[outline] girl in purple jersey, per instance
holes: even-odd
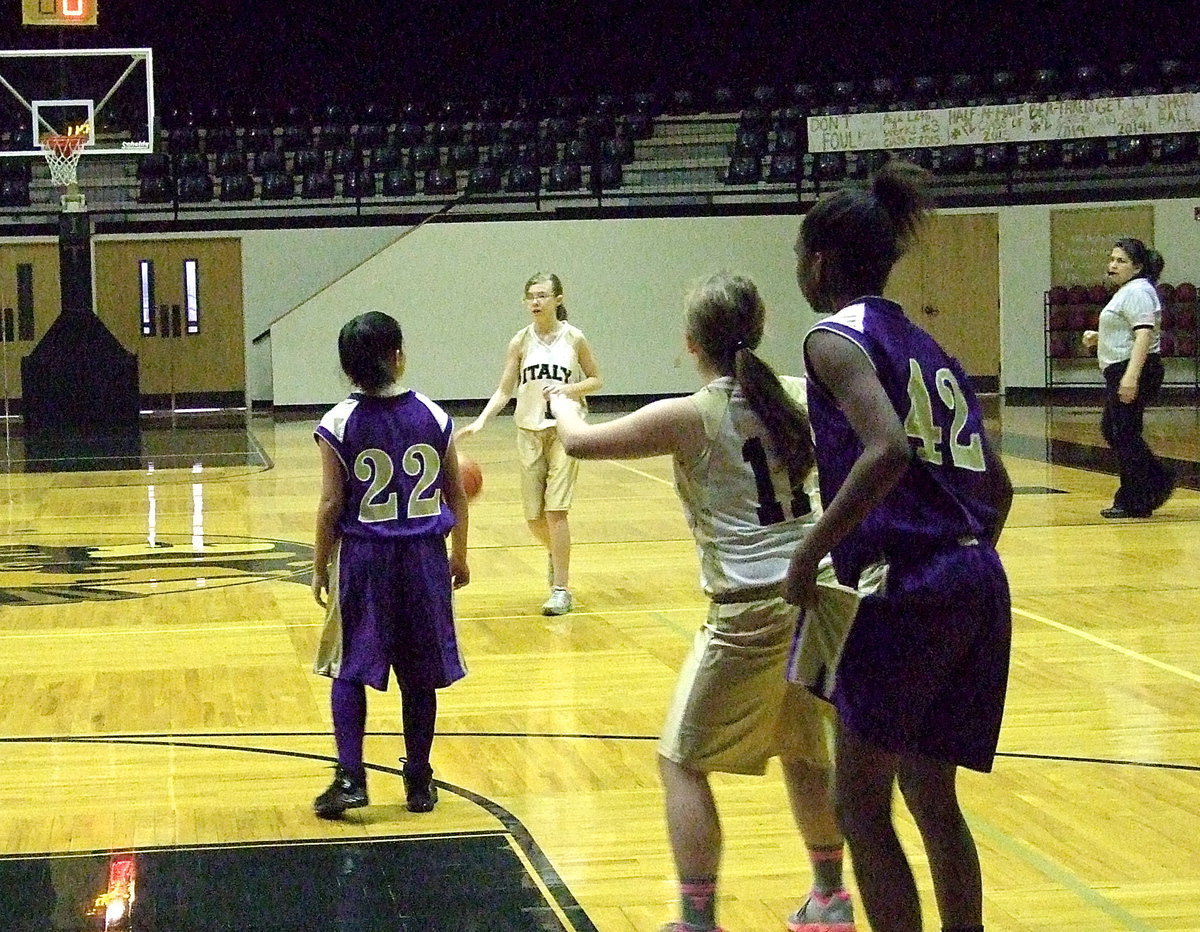
[[[784,592],[796,604],[813,605],[819,560],[831,552],[840,582],[854,587],[868,567],[886,572],[884,585],[865,597],[841,649],[830,695],[839,713],[834,792],[864,906],[874,932],[920,932],[921,920],[915,881],[892,822],[891,802],[896,781],[923,837],[944,932],[982,931],[982,877],[974,841],[957,801],[956,780],[958,765],[989,771],[995,753],[1007,679],[1011,618],[1007,581],[994,547],[1011,504],[1012,488],[1004,467],[987,442],[977,401],[960,367],[895,304],[880,297],[892,268],[913,238],[925,212],[924,173],[915,166],[891,161],[872,177],[866,190],[838,192],[821,198],[804,219],[796,245],[798,285],[814,308],[830,316],[807,335],[804,348],[809,378],[809,408],[825,512],[794,552]]]
[[[317,514],[312,590],[315,600],[328,610],[314,671],[332,678],[331,703],[338,759],[332,784],[314,800],[314,811],[321,818],[338,818],[348,809],[368,805],[363,750],[366,715],[365,685],[384,691],[394,669],[401,695],[406,758],[403,773],[409,811],[430,812],[437,799],[430,760],[437,708],[436,691],[466,675],[454,628],[451,591],[469,582],[467,555],[468,504],[460,483],[450,417],[427,397],[398,385],[405,367],[400,326],[391,316],[372,310],[349,321],[339,333],[339,355],[344,372],[360,390],[325,414],[315,432],[322,463],[322,489]]]

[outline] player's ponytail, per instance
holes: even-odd
[[[926,188],[928,174],[916,165],[898,160],[886,162],[870,179],[866,189],[846,189],[822,196],[804,217],[799,236],[802,255],[822,255],[822,290],[827,298],[851,298],[869,294],[881,294],[892,269],[914,239],[928,208]]]
[[[340,331],[338,341],[339,357],[343,370],[354,385],[368,393],[378,392],[393,383],[397,376],[396,353],[403,350],[403,338],[399,323],[389,315],[379,311],[369,311],[348,321]]]
[[[763,333],[765,306],[751,279],[722,272],[697,285],[687,296],[688,334],[708,362],[719,371],[736,379],[752,410],[766,428],[773,451],[786,466],[793,486],[798,488],[814,464],[810,426],[806,415],[783,388],[773,370],[755,352]]]

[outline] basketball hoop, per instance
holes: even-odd
[[[67,212],[82,212],[86,210],[86,199],[79,189],[77,181],[77,167],[88,134],[48,134],[42,138],[42,151],[48,165],[53,183],[66,188],[66,193],[61,196],[60,200],[63,210]]]
[[[77,166],[82,153],[82,148],[88,137],[84,134],[48,134],[43,139],[43,153],[50,171],[51,177],[55,184],[68,187],[77,186]]]

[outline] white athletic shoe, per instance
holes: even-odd
[[[571,611],[573,604],[571,593],[568,589],[561,587],[553,587],[547,600],[542,607],[542,614],[548,616],[562,615]]]

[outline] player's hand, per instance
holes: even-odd
[[[455,440],[468,438],[475,435],[482,429],[482,425],[477,420],[457,429],[454,434]]]
[[[1137,382],[1126,382],[1123,378],[1118,387],[1118,396],[1121,402],[1127,404],[1133,403],[1136,400],[1138,392],[1138,386]]]
[[[544,396],[549,404],[551,411],[557,418],[559,410],[579,409],[579,402],[568,393],[565,386],[553,385],[543,389]]]
[[[328,577],[328,572],[324,569],[319,570],[314,566],[311,590],[314,598],[318,605],[324,608],[327,606],[327,596],[329,588]]]
[[[1081,340],[1083,346],[1088,349],[1096,348],[1098,341],[1098,331],[1092,330],[1084,330]]]
[[[458,589],[467,585],[470,580],[470,570],[466,559],[457,557],[450,555],[450,567],[452,584],[454,589]]]
[[[820,557],[809,553],[802,544],[796,551],[793,556],[784,579],[783,596],[790,603],[801,607],[810,608],[816,606],[817,596],[816,582]]]

